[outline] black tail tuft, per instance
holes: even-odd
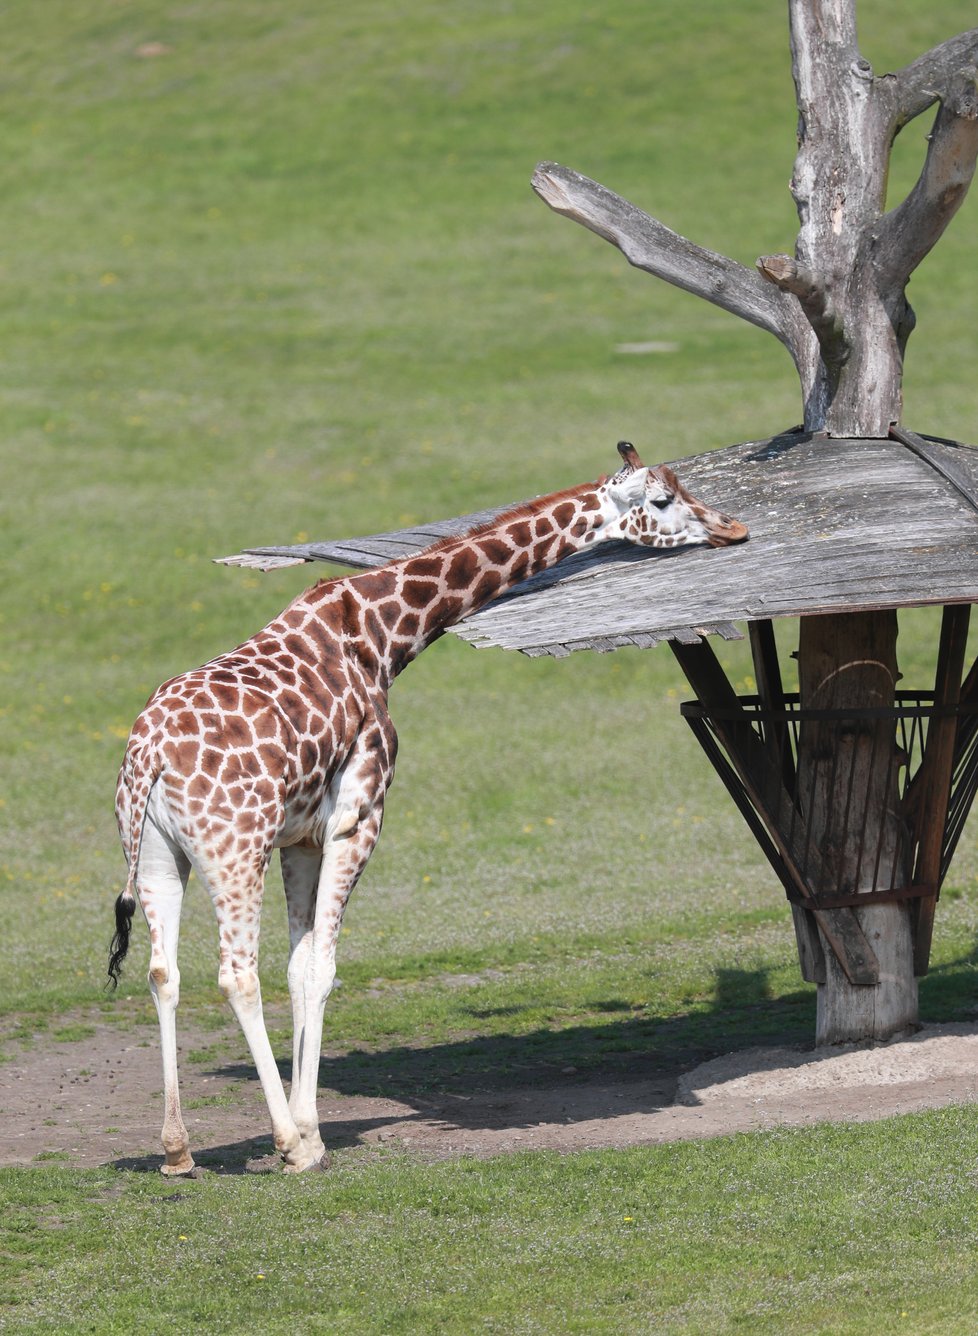
[[[116,931],[111,941],[108,968],[109,983],[112,988],[116,988],[121,974],[123,962],[128,951],[132,920],[136,906],[134,898],[126,891],[121,893],[117,898],[115,904]]]

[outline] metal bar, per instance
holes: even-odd
[[[810,898],[803,901],[788,897],[794,904],[802,904],[807,908],[829,909],[843,907],[861,908],[873,903],[884,903],[908,900],[921,900],[933,895],[933,888],[920,885],[912,885],[858,893],[815,897],[813,902]]]
[[[795,852],[784,837],[785,817],[794,804],[790,794],[786,793],[780,774],[775,768],[708,642],[702,641],[696,645],[669,643],[696,695],[708,707],[711,722],[756,810],[764,814],[765,826],[800,893],[810,895],[808,882],[821,864],[816,850],[810,851],[806,865],[798,862]],[[851,909],[844,908],[817,913],[820,928],[852,984],[869,986],[879,983],[879,962]]]
[[[797,897],[802,901],[807,895],[807,889],[796,884],[790,868],[771,839],[763,820],[751,802],[737,772],[705,720],[687,716],[687,723],[747,824],[784,888],[788,898]]]

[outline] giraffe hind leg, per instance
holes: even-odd
[[[327,841],[320,870],[313,925],[300,982],[296,973],[296,986],[302,990],[303,1039],[301,1065],[293,1080],[291,1106],[299,1132],[308,1146],[321,1145],[317,1107],[317,1092],[325,1005],[334,982],[336,947],[346,903],[374,847],[379,834],[382,816],[382,803],[378,802],[355,830]]]
[[[190,869],[188,857],[148,819],[143,832],[137,880],[139,899],[149,930],[151,950],[149,972],[149,986],[159,1018],[164,1090],[164,1118],[161,1136],[165,1156],[162,1172],[166,1175],[189,1174],[195,1167],[190,1151],[188,1134],[182,1117],[179,1091],[176,1034],[176,1012],[179,999],[180,978],[177,961],[181,907]]]

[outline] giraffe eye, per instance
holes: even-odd
[[[658,497],[652,499],[652,504],[658,509],[663,510],[671,504],[673,497],[670,493],[665,495]]]

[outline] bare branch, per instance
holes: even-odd
[[[978,63],[978,27],[960,34],[933,48],[891,76],[885,77],[895,79],[897,87],[897,130],[939,100],[956,72]]]
[[[953,76],[936,117],[921,175],[909,195],[898,207],[884,215],[880,223],[876,267],[878,284],[882,292],[896,285],[902,289],[913,270],[938,241],[966,195],[975,171],[978,154],[978,90],[975,71],[972,67]]]
[[[531,182],[535,191],[554,211],[575,220],[618,247],[632,265],[707,300],[775,335],[791,349],[797,318],[789,305],[790,299],[769,288],[749,267],[691,242],[592,179],[552,162],[538,165]]]

